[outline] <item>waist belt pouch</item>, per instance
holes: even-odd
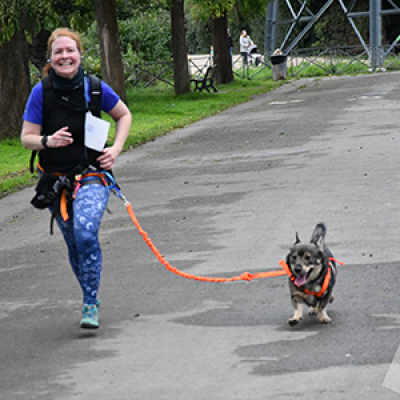
[[[48,208],[56,198],[60,197],[63,190],[66,189],[70,189],[72,186],[68,178],[64,176],[57,176],[46,173],[41,173],[38,183],[36,187],[36,195],[32,198],[31,203],[35,208],[42,209]]]

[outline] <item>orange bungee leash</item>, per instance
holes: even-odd
[[[180,270],[173,266],[167,261],[156,247],[147,233],[141,226],[135,215],[131,204],[125,197],[116,183],[113,177],[106,172],[109,181],[111,182],[108,187],[113,192],[115,196],[123,200],[128,213],[133,223],[142,237],[161,264],[165,266],[166,269],[175,274],[184,278],[206,282],[210,282],[219,283],[241,281],[250,281],[254,279],[262,279],[262,278],[292,275],[286,263],[281,259],[280,264],[284,270],[266,271],[252,274],[248,272],[245,272],[240,275],[229,277],[215,277],[199,276],[187,273]],[[332,258],[330,259],[343,265],[344,264]]]

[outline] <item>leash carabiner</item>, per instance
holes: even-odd
[[[106,171],[104,173],[106,178],[108,179],[109,184],[105,186],[116,196],[116,197],[121,199],[122,200],[123,200],[125,206],[126,206],[131,203],[127,200],[118,186],[113,175]]]

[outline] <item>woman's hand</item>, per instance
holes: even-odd
[[[68,132],[68,127],[63,127],[52,135],[48,137],[47,146],[50,148],[54,148],[65,147],[73,143],[72,133]]]
[[[115,107],[108,113],[116,122],[116,132],[114,141],[113,146],[103,149],[102,153],[104,153],[96,159],[100,163],[100,167],[106,170],[110,170],[114,165],[118,157],[122,151],[131,126],[132,118],[131,114],[127,106],[120,100],[119,100]]]
[[[102,151],[103,154],[96,159],[100,163],[100,167],[105,170],[111,170],[113,167],[121,151],[114,146],[106,148]]]

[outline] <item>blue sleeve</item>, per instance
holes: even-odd
[[[116,105],[120,99],[120,98],[109,85],[102,81],[101,84],[102,99],[101,100],[101,109],[107,113],[111,111]]]
[[[27,102],[23,116],[23,120],[39,125],[43,125],[43,91],[42,82],[38,82],[33,88]]]

